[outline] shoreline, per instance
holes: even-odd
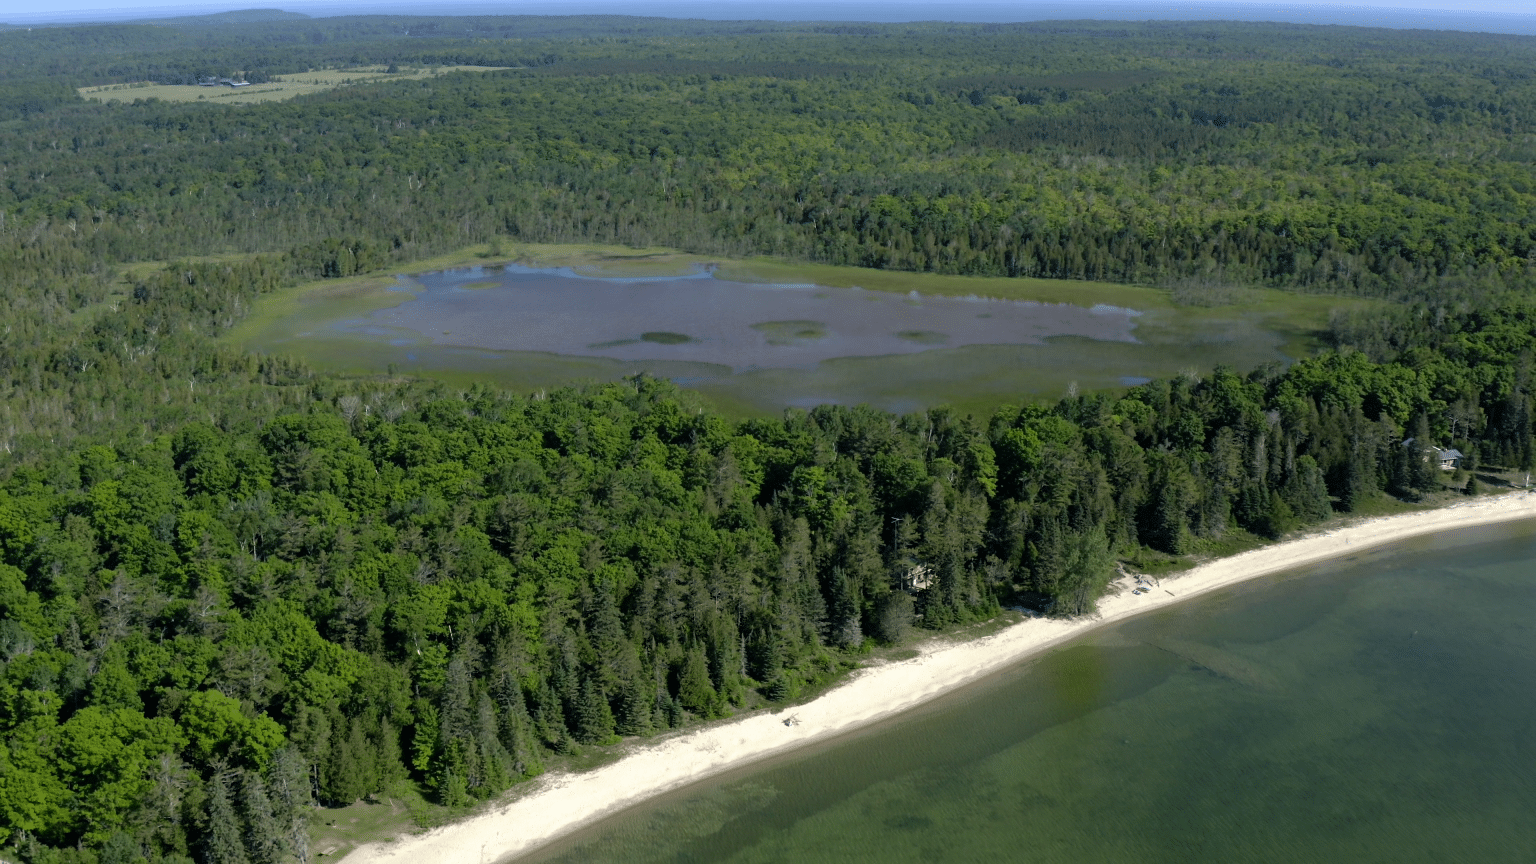
[[[893,716],[1039,654],[1095,628],[1245,581],[1326,561],[1417,536],[1536,517],[1536,494],[1512,491],[1418,512],[1371,518],[1315,531],[1300,537],[1208,562],[1165,580],[1155,592],[1137,596],[1126,591],[1100,599],[1098,615],[1074,619],[1026,618],[993,634],[965,642],[936,641],[920,648],[920,656],[855,671],[851,678],[820,697],[793,710],[799,724],[787,727],[782,715],[760,711],[661,740],[645,743],[618,761],[585,773],[546,775],[535,780],[524,794],[465,820],[395,841],[362,845],[341,860],[350,864],[428,861],[500,863],[531,852],[630,806],[730,770],[849,732]]]

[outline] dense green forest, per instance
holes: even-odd
[[[1458,447],[1484,463],[1529,468],[1533,458],[1532,83],[1532,39],[1261,25],[818,26],[596,19],[376,19],[64,28],[0,33],[0,550],[0,843],[25,862],[308,861],[309,810],[410,784],[453,808],[491,797],[559,755],[799,695],[875,644],[992,615],[1006,602],[1066,616],[1090,611],[1117,558],[1208,552],[1243,531],[1268,539],[1388,495],[1414,500],[1444,487],[1421,442]],[[292,360],[235,353],[215,341],[263,294],[306,278],[362,273],[493,237],[619,242],[952,272],[1273,285],[1398,298],[1397,312],[1335,320],[1332,351],[1285,368],[1220,369],[971,418],[942,408],[900,416],[834,405],[748,422],[720,416],[674,384],[647,378],[526,395],[400,379],[319,377]],[[258,106],[81,103],[75,86],[377,63],[519,65],[505,72],[383,84]],[[934,568],[933,588],[900,590],[914,565]]]
[[[898,642],[910,626],[939,627],[991,615],[1004,599],[1067,615],[1089,610],[1115,559],[1141,546],[1185,554],[1238,529],[1272,537],[1388,492],[1408,499],[1441,487],[1439,473],[1403,437],[1449,442],[1503,465],[1532,462],[1530,359],[1536,347],[1536,320],[1525,307],[1441,321],[1432,341],[1382,365],[1349,351],[1242,376],[1228,370],[968,419],[941,409],[904,416],[830,406],[772,421],[725,422],[669,384],[648,379],[527,398],[485,391],[444,394],[377,382],[306,381],[294,403],[200,404],[210,417],[160,434],[53,453],[14,467],[0,494],[0,650],[4,651],[0,807],[9,840],[31,860],[88,860],[45,847],[123,849],[158,860],[275,861],[302,848],[307,802],[346,803],[410,777],[448,805],[486,797],[539,770],[541,756],[725,714],[743,705],[793,696],[871,639]],[[939,581],[914,599],[894,588],[915,563],[933,566]],[[249,366],[231,373],[257,394],[283,390]]]
[[[660,24],[499,19],[454,23],[465,36],[443,40],[448,21],[366,18],[259,24],[259,30],[128,26],[0,32],[4,112],[4,242],[65,246],[94,261],[159,259],[216,252],[288,252],[316,237],[354,242],[376,260],[405,260],[497,236],[675,245],[702,252],[775,254],[839,263],[949,272],[1156,281],[1179,275],[1388,296],[1431,295],[1451,276],[1501,288],[1528,282],[1536,253],[1532,232],[1536,38],[1269,25],[926,25],[849,28],[719,23]],[[353,88],[277,105],[81,104],[70,87],[139,80],[187,81],[210,74],[278,74],[317,66],[381,63],[514,65],[509,71]]]

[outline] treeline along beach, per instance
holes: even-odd
[[[1091,611],[1118,560],[1170,562],[1397,500],[1478,488],[1478,469],[1532,467],[1532,322],[1531,39],[1257,25],[799,26],[568,20],[477,21],[465,37],[439,35],[453,19],[349,19],[276,24],[82,27],[0,33],[0,281],[0,445],[0,839],[28,862],[306,860],[309,804],[342,804],[404,784],[453,809],[486,799],[584,749],[794,697],[845,668],[864,646],[990,616],[1006,601],[1065,616]],[[387,376],[319,376],[292,359],[239,353],[216,341],[264,294],[305,280],[376,271],[448,250],[500,240],[666,243],[691,250],[945,272],[1107,279],[1163,285],[1186,303],[1226,303],[1245,284],[1391,299],[1379,312],[1334,319],[1324,352],[1287,368],[1218,369],[970,417],[941,407],[902,415],[830,405],[764,420],[724,416],[690,392],[651,378],[522,394]],[[373,63],[503,65],[521,69],[379,84],[262,105],[80,102],[75,86]]]
[[[838,668],[867,639],[899,641],[914,624],[932,628],[987,616],[1019,596],[1061,615],[1089,611],[1119,555],[1195,552],[1238,530],[1270,537],[1375,499],[1381,490],[1409,499],[1442,486],[1442,471],[1403,437],[1451,442],[1493,463],[1529,464],[1531,400],[1524,383],[1536,335],[1527,309],[1446,319],[1440,344],[1381,365],[1350,351],[1244,376],[1225,370],[970,419],[941,409],[901,416],[832,405],[774,420],[728,421],[655,379],[525,396],[364,381],[264,384],[252,363],[241,408],[209,401],[220,426],[192,418],[151,434],[68,448],[12,465],[2,494],[7,829],[15,841],[60,845],[145,842],[174,855],[206,847],[208,860],[298,843],[310,794],[342,804],[411,777],[448,805],[487,797],[538,771],[546,756],[793,696]],[[932,567],[933,584],[912,597],[898,588],[916,564]]]

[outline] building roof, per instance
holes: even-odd
[[[1439,459],[1443,460],[1452,459],[1462,459],[1466,456],[1457,449],[1443,449],[1435,445],[1428,445],[1423,447],[1424,452],[1434,451]],[[1415,444],[1415,439],[1410,437],[1405,439],[1401,442],[1401,446],[1406,447],[1411,447]]]

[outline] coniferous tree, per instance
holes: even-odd
[[[851,587],[842,567],[833,567],[830,571],[827,588],[828,598],[828,642],[839,647],[850,647],[859,644],[863,637],[859,619],[859,609]]]
[[[615,732],[621,735],[645,735],[651,730],[651,709],[652,695],[637,674],[620,681],[615,714]]]
[[[698,715],[708,717],[713,711],[716,695],[708,674],[708,666],[702,645],[696,644],[686,652],[683,667],[679,676],[678,701],[684,708]]]
[[[571,752],[574,741],[566,726],[561,703],[552,684],[547,682],[539,693],[538,706],[538,716],[541,738],[549,747],[557,752]]]
[[[1421,412],[1414,416],[1407,430],[1409,436],[1414,442],[1415,458],[1409,461],[1411,470],[1409,479],[1411,487],[1418,491],[1429,491],[1439,486],[1439,469],[1436,448],[1441,443],[1433,439],[1426,415]]]
[[[352,803],[375,791],[378,785],[378,769],[375,749],[367,737],[363,719],[359,717],[347,718],[338,714],[332,725],[334,732],[325,777],[324,794],[329,800],[343,804]]]
[[[1073,536],[1069,542],[1065,565],[1059,581],[1048,591],[1058,601],[1052,612],[1063,615],[1078,615],[1093,611],[1097,597],[1103,590],[1113,572],[1113,561],[1103,529],[1096,527]]]
[[[246,829],[245,833],[246,847],[251,864],[278,864],[285,856],[285,826],[280,824],[268,795],[266,787],[257,771],[244,772],[241,783],[241,801]]]
[[[393,784],[405,778],[406,774],[401,752],[399,733],[388,719],[379,718],[377,728],[377,743],[374,749],[374,774],[373,791],[383,791]]]
[[[1149,540],[1160,549],[1173,554],[1182,554],[1187,551],[1190,541],[1187,501],[1189,497],[1188,480],[1181,466],[1171,469],[1165,482],[1159,485],[1154,504],[1150,529],[1147,533]]]
[[[1357,511],[1367,504],[1377,492],[1377,472],[1375,455],[1369,442],[1362,437],[1361,433],[1356,432],[1350,442],[1346,457],[1345,470],[1344,491],[1341,497],[1344,509],[1349,512]]]
[[[433,784],[447,806],[461,806],[468,803],[470,790],[479,786],[480,774],[484,761],[475,740],[476,724],[473,696],[473,687],[467,659],[460,652],[449,662],[445,674],[439,706],[438,740],[435,752],[439,765]]]
[[[1239,524],[1257,533],[1269,535],[1271,512],[1271,501],[1266,488],[1257,481],[1250,480],[1242,484],[1234,514]]]
[[[1029,588],[1043,594],[1050,594],[1050,587],[1058,583],[1065,571],[1067,560],[1066,546],[1068,530],[1064,525],[1064,517],[1059,514],[1049,512],[1040,515],[1034,522],[1033,540],[1027,544],[1025,558],[1029,573]]]
[[[532,776],[542,772],[542,764],[538,757],[537,740],[520,685],[508,670],[503,675],[496,689],[499,711],[498,716],[500,740],[509,758],[512,772],[518,777]]]
[[[1260,535],[1273,539],[1278,539],[1297,527],[1299,520],[1289,504],[1279,492],[1270,492],[1270,500],[1263,519],[1258,527]]]
[[[760,683],[767,684],[780,678],[784,663],[784,653],[778,637],[771,627],[764,626],[757,629],[747,645],[747,671],[752,678]]]
[[[231,779],[227,770],[218,770],[209,781],[207,810],[208,826],[203,845],[204,857],[209,864],[250,864],[241,829],[242,823],[231,800]]]
[[[500,741],[497,716],[490,694],[480,693],[475,712],[474,744],[479,761],[470,785],[470,791],[478,798],[489,797],[509,785],[518,775],[512,768],[511,759]]]
[[[1309,455],[1297,457],[1295,471],[1284,492],[1294,514],[1310,522],[1319,521],[1328,517],[1332,509],[1325,478],[1315,459]]]
[[[1386,474],[1388,481],[1386,488],[1388,494],[1401,498],[1415,497],[1417,486],[1416,482],[1418,474],[1417,463],[1428,457],[1423,451],[1424,445],[1412,440],[1405,440],[1392,448],[1389,452]]]
[[[885,595],[877,602],[873,616],[875,634],[880,640],[889,644],[899,644],[907,639],[910,634],[914,611],[912,598],[903,591],[893,591]]]
[[[147,860],[144,854],[144,846],[128,832],[119,831],[112,834],[102,848],[100,859],[101,864],[139,864]]]
[[[816,580],[809,525],[805,518],[784,516],[780,520],[782,553],[780,563],[786,598],[796,605],[800,615],[798,623],[805,632],[818,632],[824,627],[826,619],[826,604]],[[684,706],[693,709],[684,698]]]
[[[313,802],[312,786],[309,767],[296,748],[289,746],[276,751],[268,771],[268,786],[274,819],[281,834],[281,847],[300,864],[306,864],[310,859],[308,824],[308,810]]]
[[[605,743],[614,735],[614,720],[605,695],[600,686],[591,676],[585,676],[581,683],[576,712],[576,737],[582,743],[594,744]]]

